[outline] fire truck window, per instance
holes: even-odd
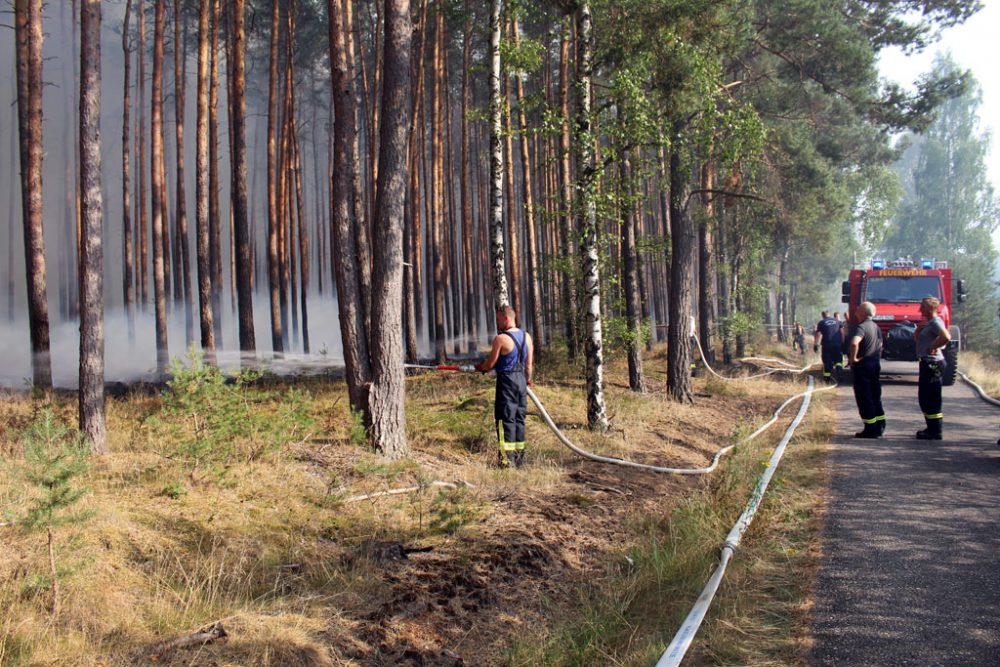
[[[939,287],[939,278],[935,276],[913,276],[909,277],[887,276],[877,276],[867,279],[865,299],[874,303],[918,303],[925,297],[930,296],[941,298]]]

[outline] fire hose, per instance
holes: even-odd
[[[973,388],[981,399],[990,404],[1000,407],[1000,401],[987,394],[984,389],[965,374],[966,373],[959,372],[960,377]]]
[[[795,431],[804,418],[814,393],[837,389],[837,384],[815,390],[813,377],[809,376],[807,390],[789,398],[778,407],[771,419],[747,437],[748,443],[776,422],[784,409],[798,398],[803,400],[798,412],[775,449],[745,508],[727,536],[722,546],[718,565],[686,618],[658,662],[656,667],[674,667],[679,665],[690,646],[716,594],[726,570],[744,534],[749,527],[761,503],[775,471]],[[593,454],[577,446],[568,439],[556,425],[530,386],[526,391],[545,422],[561,442],[573,452],[589,460],[640,469],[677,474],[708,474],[716,468],[722,456],[732,450],[735,445],[724,447],[716,453],[708,467],[692,469],[661,467]],[[426,368],[437,370],[474,370],[473,366],[422,366],[410,363],[409,367]],[[706,360],[699,341],[694,337],[706,368],[723,380],[737,380],[750,378],[728,378],[717,373]],[[768,375],[779,372],[802,374],[810,367],[800,369],[792,368],[774,369],[760,375]]]

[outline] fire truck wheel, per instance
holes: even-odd
[[[957,345],[948,345],[944,352],[947,364],[946,369],[941,383],[945,386],[953,386],[956,380],[958,369],[958,361],[959,351]]]

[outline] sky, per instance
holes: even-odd
[[[984,7],[964,24],[943,31],[940,40],[920,53],[907,56],[897,49],[883,51],[880,66],[883,77],[905,84],[911,83],[921,74],[930,71],[935,55],[949,50],[953,58],[959,65],[972,71],[982,88],[982,105],[980,109],[982,128],[989,131],[992,136],[991,149],[987,166],[991,182],[1000,192],[1000,69],[996,62],[998,55],[997,35],[1000,31],[1000,0],[983,0]],[[994,233],[995,246],[1000,247],[1000,229]]]

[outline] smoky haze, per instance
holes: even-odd
[[[77,84],[79,63],[69,1],[47,3],[44,16],[43,77],[43,205],[53,380],[55,386],[73,388],[77,382],[79,324],[75,314],[75,204]],[[152,251],[147,258],[150,302],[143,307],[136,292],[135,340],[129,342],[123,292],[122,141],[124,59],[121,34],[125,2],[103,2],[101,57],[101,141],[103,212],[106,380],[129,381],[153,378],[156,364],[155,329],[152,300]],[[20,387],[30,382],[31,372],[18,160],[14,30],[0,31],[0,115],[0,148],[8,158],[0,163],[0,190],[5,200],[0,207],[0,276],[5,276],[6,288],[0,294],[0,387]],[[254,60],[252,52],[248,54],[247,140],[251,222],[255,259],[254,315],[259,357],[266,362],[271,356],[266,268],[267,198],[266,187],[266,61]],[[195,259],[195,199],[197,47],[196,22],[188,21],[183,51],[186,55],[185,136],[185,183],[191,263],[193,325],[188,333],[184,303],[167,296],[169,356],[184,357],[191,340],[198,342],[197,269]],[[309,331],[312,355],[305,355],[289,319],[284,367],[319,368],[343,364],[339,320],[330,266],[320,268],[319,237],[310,239]],[[328,204],[328,125],[331,120],[327,77],[315,76],[315,84],[297,78],[306,218],[321,219]],[[221,313],[222,339],[217,341],[221,366],[238,366],[238,322],[232,302],[229,187],[228,105],[223,60],[220,64],[219,105],[219,169],[223,280]],[[172,16],[168,12],[164,70],[164,112],[167,207],[170,234],[175,216],[176,160]],[[146,108],[146,184],[149,188],[152,19],[147,13],[144,97]],[[136,56],[137,42],[132,44],[131,178],[133,190],[138,182]],[[431,350],[425,328],[418,331],[418,348],[422,356]],[[137,19],[134,10],[130,31],[135,38]],[[138,198],[132,190],[133,226]],[[321,295],[317,283],[321,273],[324,284]],[[449,351],[459,341],[448,339]]]

